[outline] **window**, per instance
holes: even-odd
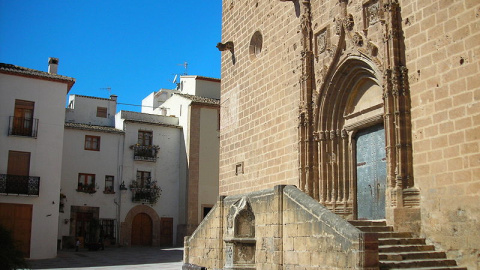
[[[139,130],[138,133],[138,144],[144,146],[150,146],[152,145],[153,135],[152,131],[143,131]]]
[[[85,144],[84,149],[86,150],[99,151],[100,149],[100,136],[97,136],[85,135]]]
[[[114,194],[114,176],[106,175],[105,178],[105,188],[104,193],[109,194]]]
[[[138,187],[145,187],[147,183],[147,182],[151,180],[151,172],[145,171],[137,171],[137,175],[136,179]]]
[[[30,101],[20,100],[15,100],[15,105],[14,114],[13,118],[11,122],[11,135],[30,136],[36,137],[36,128],[34,129],[36,122],[33,117],[34,109],[34,102]],[[35,135],[33,132],[31,131],[35,131]]]
[[[95,183],[95,174],[91,174],[79,173],[78,178],[78,184],[77,191],[83,192],[92,193],[96,192]]]
[[[108,241],[111,245],[115,244],[116,236],[116,229],[115,231],[116,225],[116,220],[114,219],[101,219],[99,220],[100,226],[100,236],[104,241]]]
[[[97,107],[97,112],[96,116],[102,118],[107,118],[107,108],[105,107]]]

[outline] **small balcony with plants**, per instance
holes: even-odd
[[[156,185],[156,181],[151,181],[149,178],[143,185],[139,182],[134,180],[131,183],[129,187],[132,192],[132,202],[136,203],[140,203],[155,204],[158,200],[162,192],[161,188],[160,187]]]
[[[24,176],[4,174],[0,174],[0,194],[5,194],[35,196],[39,196],[40,177],[34,176]]]
[[[159,151],[159,146],[157,145],[144,145],[136,144],[129,147],[134,150],[134,160],[137,161],[148,161],[155,162]]]

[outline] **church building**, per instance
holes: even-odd
[[[317,0],[223,0],[222,39],[217,48],[222,51],[219,198],[215,206],[193,234],[185,239],[184,263],[215,269],[374,269],[451,267],[446,269],[480,269],[480,96],[480,1],[358,0],[321,1]]]

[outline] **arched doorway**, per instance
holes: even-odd
[[[386,186],[386,179],[382,176],[382,183],[378,185],[379,181],[372,182],[371,174],[378,173],[370,169],[379,166],[371,161],[371,154],[385,152],[384,105],[382,83],[379,73],[371,64],[361,59],[352,58],[345,61],[333,75],[331,84],[320,91],[317,110],[316,128],[318,173],[318,181],[314,181],[313,190],[319,194],[314,196],[323,204],[334,212],[343,216],[348,219],[355,219],[359,217],[365,219],[374,219],[385,218],[385,188],[379,189]],[[380,214],[373,216],[370,209],[376,209]],[[387,159],[384,154],[380,159],[385,165]],[[372,205],[382,199],[384,204]],[[369,213],[364,215],[363,210]],[[375,147],[370,147],[373,142]],[[379,210],[382,206],[384,210]]]
[[[143,213],[138,213],[134,218],[132,223],[131,240],[131,245],[149,246],[152,245],[152,219],[147,214]]]
[[[156,212],[152,207],[145,205],[138,205],[130,209],[125,218],[124,222],[121,223],[120,234],[120,242],[127,246],[132,245],[145,245],[160,246],[160,218]],[[149,239],[148,241],[144,239]]]

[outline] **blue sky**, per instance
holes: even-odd
[[[220,53],[216,47],[216,43],[221,41],[221,0],[137,0],[133,1],[121,0],[0,0],[0,62],[46,71],[49,57],[59,58],[58,74],[76,78],[76,82],[70,93],[101,97],[109,97],[109,91],[101,88],[111,87],[111,94],[117,94],[119,103],[140,104],[142,99],[150,93],[161,88],[173,89],[176,85],[172,83],[175,74],[184,74],[184,62],[188,62],[188,75],[197,75],[220,78]],[[121,105],[118,109],[140,111],[139,107]]]

